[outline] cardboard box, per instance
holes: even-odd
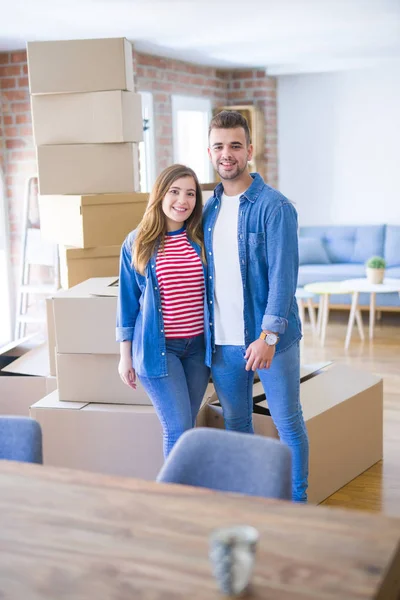
[[[162,440],[162,429],[153,406],[139,406],[75,403],[67,403],[59,401],[58,394],[54,392],[31,406],[30,415],[40,423],[43,434],[43,443],[44,465],[84,470],[106,474],[134,477],[150,480],[155,479],[163,463]]]
[[[143,124],[140,94],[116,90],[112,91],[70,94],[34,95],[31,98],[34,140],[36,145],[85,144],[139,142],[143,141]]]
[[[137,227],[141,220],[146,209],[149,195],[145,193],[134,193],[130,194],[76,195],[69,196],[59,195],[54,196],[48,195],[39,197],[40,224],[42,237],[56,243],[77,248],[94,248],[100,246],[121,245],[128,233]]]
[[[119,354],[119,345],[116,341],[115,328],[116,324],[117,296],[102,296],[110,288],[114,289],[115,278],[93,278],[67,290],[60,290],[51,300],[53,306],[55,329],[55,343],[59,354],[67,354],[81,353],[86,354]]]
[[[79,92],[93,92],[109,90],[125,90],[134,91],[134,84],[132,50],[132,46],[125,38],[111,38],[105,39],[59,41],[28,42],[27,47],[30,94],[49,94]]]
[[[38,146],[37,151],[39,184],[40,194],[91,194],[130,193],[139,191],[139,156],[138,145],[133,143],[121,143],[117,144],[81,144]]]
[[[136,391],[124,384],[120,378],[118,371],[119,355],[88,354],[57,354],[56,358],[57,368],[57,377],[59,400],[73,402],[91,402],[113,404],[151,405],[151,401],[138,379]]]
[[[29,350],[11,362],[0,371],[0,415],[6,415],[29,416],[29,408],[33,402],[36,402],[46,394],[56,389],[56,382],[55,378],[49,376],[48,355],[46,344],[42,344]]]
[[[121,245],[108,246],[86,249],[69,248],[59,245],[60,279],[61,287],[65,289],[75,286],[91,278],[104,277],[118,277],[119,271],[119,260]]]
[[[310,449],[309,472],[309,503],[321,502],[381,459],[383,454],[383,383],[381,377],[344,365],[333,365],[332,367],[304,380],[300,386],[300,397],[309,437]],[[266,401],[255,405],[253,417],[254,430],[256,434],[279,438],[278,434],[270,416]],[[216,401],[214,397],[208,405],[203,407],[199,418],[202,425],[220,428],[224,426],[221,406],[212,403]],[[256,396],[261,389],[257,388]]]

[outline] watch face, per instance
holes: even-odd
[[[278,338],[276,334],[272,333],[268,333],[266,336],[265,340],[268,345],[275,345],[277,342]]]

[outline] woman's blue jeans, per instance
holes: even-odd
[[[292,485],[293,501],[306,502],[307,498],[309,445],[307,432],[303,417],[300,401],[300,361],[299,344],[298,341],[281,353],[275,355],[269,370],[259,370],[258,374],[266,395],[271,416],[281,439],[292,451]],[[245,371],[244,346],[216,346],[216,351],[213,356],[212,377],[223,410],[226,429],[230,430],[253,433],[252,416],[253,403],[252,392],[254,373]]]
[[[153,378],[139,377],[141,383],[152,402],[163,428],[163,441],[164,454],[166,458],[180,436],[187,430],[193,427],[209,380],[210,370],[205,364],[205,347],[203,334],[191,338],[175,339],[166,339],[166,345],[168,376]]]

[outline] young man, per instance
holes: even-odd
[[[212,119],[209,129],[209,157],[221,180],[205,207],[203,218],[205,245],[209,270],[207,281],[213,348],[212,377],[223,409],[226,429],[252,433],[252,390],[254,374],[257,370],[268,400],[268,405],[281,440],[292,449],[293,486],[293,499],[298,502],[307,501],[308,457],[308,439],[299,399],[300,377],[299,342],[301,338],[301,329],[295,297],[298,269],[297,214],[291,202],[276,190],[268,186],[258,174],[250,174],[247,165],[253,153],[247,121],[239,112],[223,111]]]

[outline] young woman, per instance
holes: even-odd
[[[165,458],[181,434],[193,426],[209,379],[209,368],[211,361],[211,348],[207,304],[205,294],[205,263],[202,234],[202,195],[198,180],[193,170],[181,165],[172,165],[160,174],[151,193],[145,214],[137,229],[128,235],[121,248],[118,308],[116,335],[120,345],[119,375],[124,383],[135,389],[137,375],[153,404],[163,428],[164,452]]]

